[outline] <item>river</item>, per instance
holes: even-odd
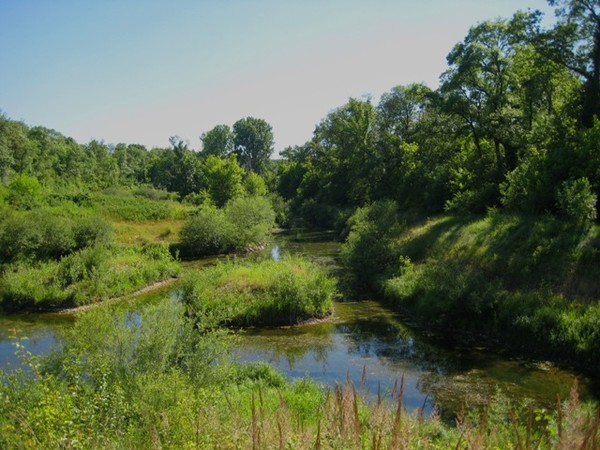
[[[440,340],[411,324],[373,299],[359,297],[336,302],[331,320],[302,326],[246,330],[239,332],[233,352],[240,361],[267,361],[291,378],[309,377],[325,385],[341,384],[348,378],[369,396],[379,391],[384,395],[392,394],[395,384],[404,379],[404,403],[410,409],[423,407],[429,412],[436,404],[444,411],[457,411],[463,401],[472,406],[482,404],[498,392],[513,401],[532,402],[539,407],[554,407],[557,396],[566,399],[573,384],[577,382],[582,399],[593,399],[590,381],[585,377],[545,362],[509,358],[481,349],[457,346]],[[45,354],[56,344],[61,330],[71,325],[76,318],[72,315],[48,314],[23,314],[0,317],[0,368],[11,370],[19,366],[20,360],[15,353],[15,336],[28,337],[19,341],[24,349],[34,354]],[[340,245],[332,240],[332,234],[291,232],[277,236],[272,246],[256,257],[270,257],[277,259],[285,252],[305,255],[336,270]],[[177,295],[177,283],[127,302],[134,309],[139,307],[139,302],[152,302]],[[199,269],[214,259],[183,263],[188,270]]]

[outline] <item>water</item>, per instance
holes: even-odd
[[[408,324],[400,317],[373,300],[343,301],[336,303],[333,318],[324,322],[291,327],[244,330],[240,334],[233,352],[240,361],[267,361],[293,379],[309,377],[325,385],[343,383],[348,377],[358,389],[374,395],[378,390],[384,395],[391,395],[395,383],[404,378],[404,403],[410,409],[424,406],[428,411],[436,404],[446,411],[456,411],[462,402],[474,405],[483,404],[498,391],[516,401],[533,401],[536,405],[550,408],[555,405],[556,395],[567,398],[572,385],[577,381],[582,399],[592,398],[589,380],[572,372],[560,369],[548,363],[504,358],[480,349],[462,348],[438,341]],[[27,336],[29,340],[21,341],[25,349],[35,354],[46,354],[57,342],[57,335],[74,321],[73,316],[52,314],[0,317],[0,367],[6,369],[16,368],[21,362],[15,355],[11,335]],[[291,233],[279,235],[272,246],[254,257],[280,259],[286,253],[302,254],[317,260],[335,270],[339,247],[328,232],[306,234]],[[149,294],[136,300],[124,301],[122,307],[131,310],[139,309],[142,303],[177,297],[177,285]],[[184,263],[188,269],[200,269],[208,263],[217,262],[213,259]]]

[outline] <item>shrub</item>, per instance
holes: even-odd
[[[100,217],[88,216],[73,218],[57,213],[49,209],[37,209],[32,211],[16,212],[8,215],[0,224],[0,260],[7,263],[23,259],[40,260],[57,259],[79,249],[101,243],[109,243],[112,238],[112,226]]]
[[[394,266],[400,256],[395,241],[405,227],[401,223],[396,203],[391,201],[374,202],[372,205],[357,209],[347,223],[350,230],[346,243],[342,246],[342,254],[344,261],[354,275],[357,280],[372,284],[387,271]]]
[[[213,206],[207,205],[201,207],[196,215],[189,218],[184,224],[180,232],[181,251],[184,256],[202,256],[222,253],[246,251],[258,246],[266,241],[274,224],[274,212],[268,200],[262,197],[245,197],[231,200],[224,209],[219,209]]]
[[[587,178],[583,177],[575,180],[568,180],[562,183],[557,192],[557,205],[562,214],[579,224],[584,225],[589,224],[595,220],[597,216],[596,206],[597,200],[596,195],[592,192],[592,188]]]
[[[232,238],[233,232],[233,228],[229,221],[227,220],[223,211],[215,207],[209,206],[204,206],[199,209],[197,214],[191,217],[185,222],[180,231],[180,238],[183,256],[200,256],[223,253],[230,251],[233,247]]]
[[[237,198],[229,201],[224,209],[224,213],[227,220],[233,228],[232,242],[235,250],[245,250],[251,247],[265,242],[275,224],[275,215],[272,207],[269,201],[263,197],[247,197],[245,198]]]
[[[303,259],[287,257],[280,261],[269,260],[251,264],[224,263],[189,275],[183,286],[183,300],[189,314],[200,323],[239,325],[246,326],[264,324],[290,324],[314,317],[322,317],[330,312],[335,291],[334,281],[328,276],[323,269]]]
[[[8,203],[18,209],[29,210],[41,205],[42,201],[42,186],[36,178],[25,175],[16,175],[11,181],[8,186],[8,193],[7,197]]]

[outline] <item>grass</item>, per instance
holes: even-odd
[[[183,219],[191,208],[176,201],[170,200],[162,200],[145,197],[126,190],[108,190],[100,193],[95,193],[90,196],[90,203],[93,209],[97,210],[101,214],[106,217],[113,220],[122,220],[136,222],[152,221],[170,219]]]
[[[93,303],[134,292],[149,284],[175,276],[179,271],[179,265],[173,259],[166,245],[150,244],[144,247],[128,248],[113,245],[90,247],[71,254],[57,261],[30,263],[20,263],[7,267],[0,277],[0,304],[3,309],[8,310],[65,308]]]
[[[115,240],[120,243],[126,245],[141,245],[153,242],[160,242],[172,244],[177,242],[179,238],[179,231],[184,223],[184,219],[164,219],[162,220],[135,222],[120,220],[113,220],[112,223],[115,230]]]
[[[189,274],[183,284],[183,300],[190,314],[199,320],[217,324],[249,326],[254,325],[276,325],[297,323],[306,319],[321,318],[330,313],[335,292],[335,283],[326,273],[324,269],[300,257],[287,257],[280,261],[268,260],[256,263],[246,263],[228,262]]]

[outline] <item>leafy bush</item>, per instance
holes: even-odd
[[[597,216],[596,205],[598,200],[596,195],[592,192],[592,188],[587,178],[583,177],[575,180],[570,180],[563,182],[557,192],[557,205],[562,214],[579,224],[584,225],[589,224],[595,220]]]
[[[237,198],[228,202],[224,209],[224,213],[227,220],[233,228],[232,240],[234,249],[239,250],[244,250],[248,248],[265,242],[275,224],[275,215],[272,207],[269,201],[263,197],[247,197],[243,198]]]
[[[274,212],[268,200],[261,197],[245,197],[231,200],[224,209],[219,209],[213,206],[205,205],[200,208],[197,214],[187,220],[180,231],[181,250],[183,256],[201,256],[232,252],[246,251],[263,243],[267,240],[274,223]]]
[[[373,283],[379,277],[383,276],[397,262],[400,255],[395,241],[405,227],[402,225],[396,203],[391,201],[374,202],[372,205],[357,209],[353,216],[348,221],[349,234],[347,240],[342,249],[342,255],[345,263],[350,269],[357,280],[367,283]]]
[[[7,197],[8,203],[18,209],[25,210],[30,210],[42,204],[42,186],[36,178],[22,174],[14,177],[10,182],[8,186],[8,193]]]
[[[112,238],[112,228],[110,224],[100,217],[88,216],[73,218],[56,213],[49,209],[37,209],[32,211],[16,212],[8,215],[0,224],[0,260],[6,263],[24,259],[33,260],[40,260],[57,259],[79,249],[96,244],[110,242]]]
[[[232,239],[233,231],[233,227],[226,218],[222,210],[212,206],[204,206],[199,209],[198,213],[186,220],[180,231],[180,239],[182,247],[182,254],[186,256],[199,256],[223,253],[230,251],[233,247]]]
[[[252,264],[225,263],[191,274],[185,279],[183,287],[183,300],[189,314],[200,323],[239,325],[246,326],[264,324],[289,324],[316,317],[322,317],[330,312],[335,291],[334,281],[328,277],[323,269],[303,259],[287,257],[280,261],[269,260]]]

